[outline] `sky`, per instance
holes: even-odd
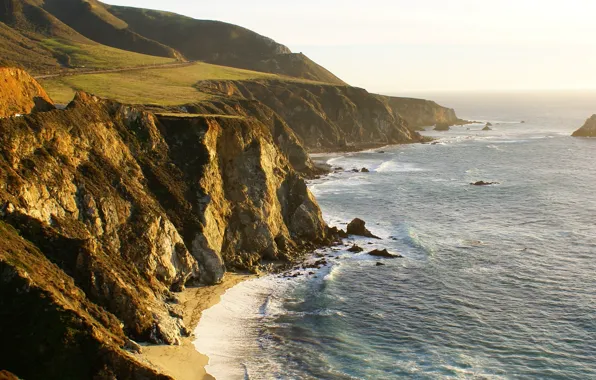
[[[299,2],[222,0],[205,2],[182,0],[107,0],[106,3],[172,11],[199,19],[219,20],[239,25],[271,38],[297,52],[302,52],[350,84],[376,92],[393,93],[445,91],[500,91],[596,89],[596,24],[593,20],[596,10],[595,0],[406,0],[304,0]]]

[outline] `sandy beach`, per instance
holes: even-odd
[[[180,346],[168,346],[164,345],[154,346],[144,346],[141,354],[137,355],[140,360],[148,362],[161,372],[172,377],[177,380],[188,380],[215,379],[206,372],[205,367],[210,359],[196,350],[192,342],[195,338],[193,333],[190,337],[183,338]],[[180,304],[183,308],[183,314],[185,325],[190,331],[194,331],[200,320],[203,311],[208,309],[218,303],[222,295],[229,289],[241,282],[254,277],[255,276],[227,273],[221,284],[187,289],[179,295]]]

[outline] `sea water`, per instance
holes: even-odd
[[[355,255],[342,246],[322,252],[331,255],[330,265],[315,273],[294,279],[272,276],[245,282],[227,292],[220,304],[205,312],[196,332],[196,347],[211,358],[207,370],[218,379],[433,379],[456,378],[507,379],[596,379],[596,222],[596,140],[569,137],[596,109],[596,97],[588,94],[459,96],[442,95],[441,103],[457,108],[461,116],[484,123],[457,127],[448,132],[423,132],[437,139],[435,144],[393,146],[369,151],[316,157],[344,169],[309,183],[330,225],[344,228],[351,219],[360,216],[381,240],[351,237],[347,244],[357,243],[366,251]],[[377,259],[365,253],[379,247],[404,255],[403,259]],[[480,180],[499,184],[483,187],[469,185]],[[352,173],[351,168],[369,168],[371,173]],[[493,125],[491,132],[480,131],[489,120]]]

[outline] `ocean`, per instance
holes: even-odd
[[[587,93],[507,94],[427,94],[442,105],[455,108],[460,117],[484,122],[442,132],[424,131],[438,143],[394,146],[359,153],[319,155],[314,158],[345,169],[309,183],[329,224],[343,228],[357,216],[382,240],[351,237],[346,244],[358,243],[366,252],[348,253],[345,245],[318,252],[332,256],[330,265],[312,274],[290,279],[272,275],[242,283],[226,292],[220,303],[205,312],[195,332],[197,349],[211,357],[207,370],[218,379],[448,379],[583,379],[596,378],[596,173],[593,167],[596,156],[596,139],[573,138],[569,135],[596,111],[596,95]],[[401,259],[377,259],[365,253],[379,247],[404,255]],[[480,187],[469,184],[483,180],[500,184]],[[493,131],[482,132],[485,121],[493,123]],[[369,168],[371,173],[353,173],[351,169]]]

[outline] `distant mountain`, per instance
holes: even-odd
[[[343,81],[302,54],[294,54],[287,47],[247,29],[234,25],[216,21],[198,20],[172,13],[126,7],[110,6],[95,0],[0,0],[0,63],[22,66],[35,73],[42,73],[81,68],[105,68],[163,63],[163,59],[203,61],[220,65],[278,74],[304,79],[344,85]],[[124,59],[110,60],[107,56],[118,55]],[[115,48],[124,51],[116,53],[108,48]],[[124,52],[131,53],[130,57],[123,57]]]

